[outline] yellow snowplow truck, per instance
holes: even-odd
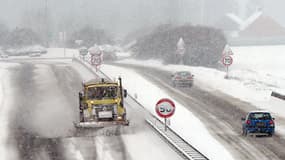
[[[75,127],[80,128],[98,128],[111,126],[118,125],[129,125],[129,122],[126,117],[126,109],[124,106],[124,98],[127,97],[127,90],[123,89],[122,85],[122,81],[119,76],[118,81],[110,81],[103,79],[99,79],[93,80],[83,83],[83,88],[82,92],[79,92],[79,117],[80,123],[75,123]]]

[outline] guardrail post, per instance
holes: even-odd
[[[164,118],[165,128],[165,133],[167,130],[167,120],[168,119]]]

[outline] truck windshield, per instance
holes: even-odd
[[[112,98],[116,98],[117,96],[117,87],[115,86],[105,86],[107,87],[103,86],[105,87],[90,87],[87,89],[87,93],[88,99],[101,99]]]

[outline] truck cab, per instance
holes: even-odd
[[[124,105],[124,98],[127,97],[127,91],[121,87],[121,80],[119,77],[119,82],[109,81],[103,79],[97,80],[99,79],[93,80],[83,83],[83,88],[82,92],[79,92],[79,98],[80,124],[85,125],[83,124],[92,123],[93,126],[100,125],[117,124],[127,124],[129,123],[126,117],[126,109]]]

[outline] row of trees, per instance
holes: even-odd
[[[45,45],[46,41],[41,34],[37,32],[30,28],[16,28],[12,30],[9,30],[5,25],[1,24],[0,25],[0,46],[5,47],[11,47],[15,48],[20,47],[37,44],[38,45]],[[93,46],[95,44],[110,44],[113,42],[111,36],[107,35],[107,33],[102,29],[96,29],[90,26],[86,26],[82,28],[74,31],[73,32],[68,34],[66,41],[67,46],[73,48],[78,47],[76,43],[74,42],[77,40],[82,40],[84,46],[89,47]]]
[[[95,44],[101,45],[104,44],[112,44],[113,42],[113,41],[110,35],[109,35],[102,29],[96,29],[88,25],[80,29],[75,31],[69,36],[67,36],[67,46],[73,48],[74,48],[78,47],[76,43],[74,42],[77,40],[82,40],[83,43],[81,45],[89,48]]]
[[[136,57],[145,59],[152,58],[162,59],[166,63],[173,64],[177,62],[176,59],[177,41],[182,37],[185,43],[185,53],[183,59],[183,64],[196,66],[217,67],[221,58],[221,54],[226,43],[226,39],[221,31],[213,28],[207,27],[186,25],[177,27],[174,27],[170,25],[162,25],[158,27],[153,31],[149,34],[138,39],[136,45],[134,45],[132,49],[136,53]]]
[[[9,47],[19,47],[36,44],[43,44],[43,42],[39,35],[31,29],[29,28],[16,28],[12,30],[9,30],[5,25],[1,24],[0,25],[0,46]]]

